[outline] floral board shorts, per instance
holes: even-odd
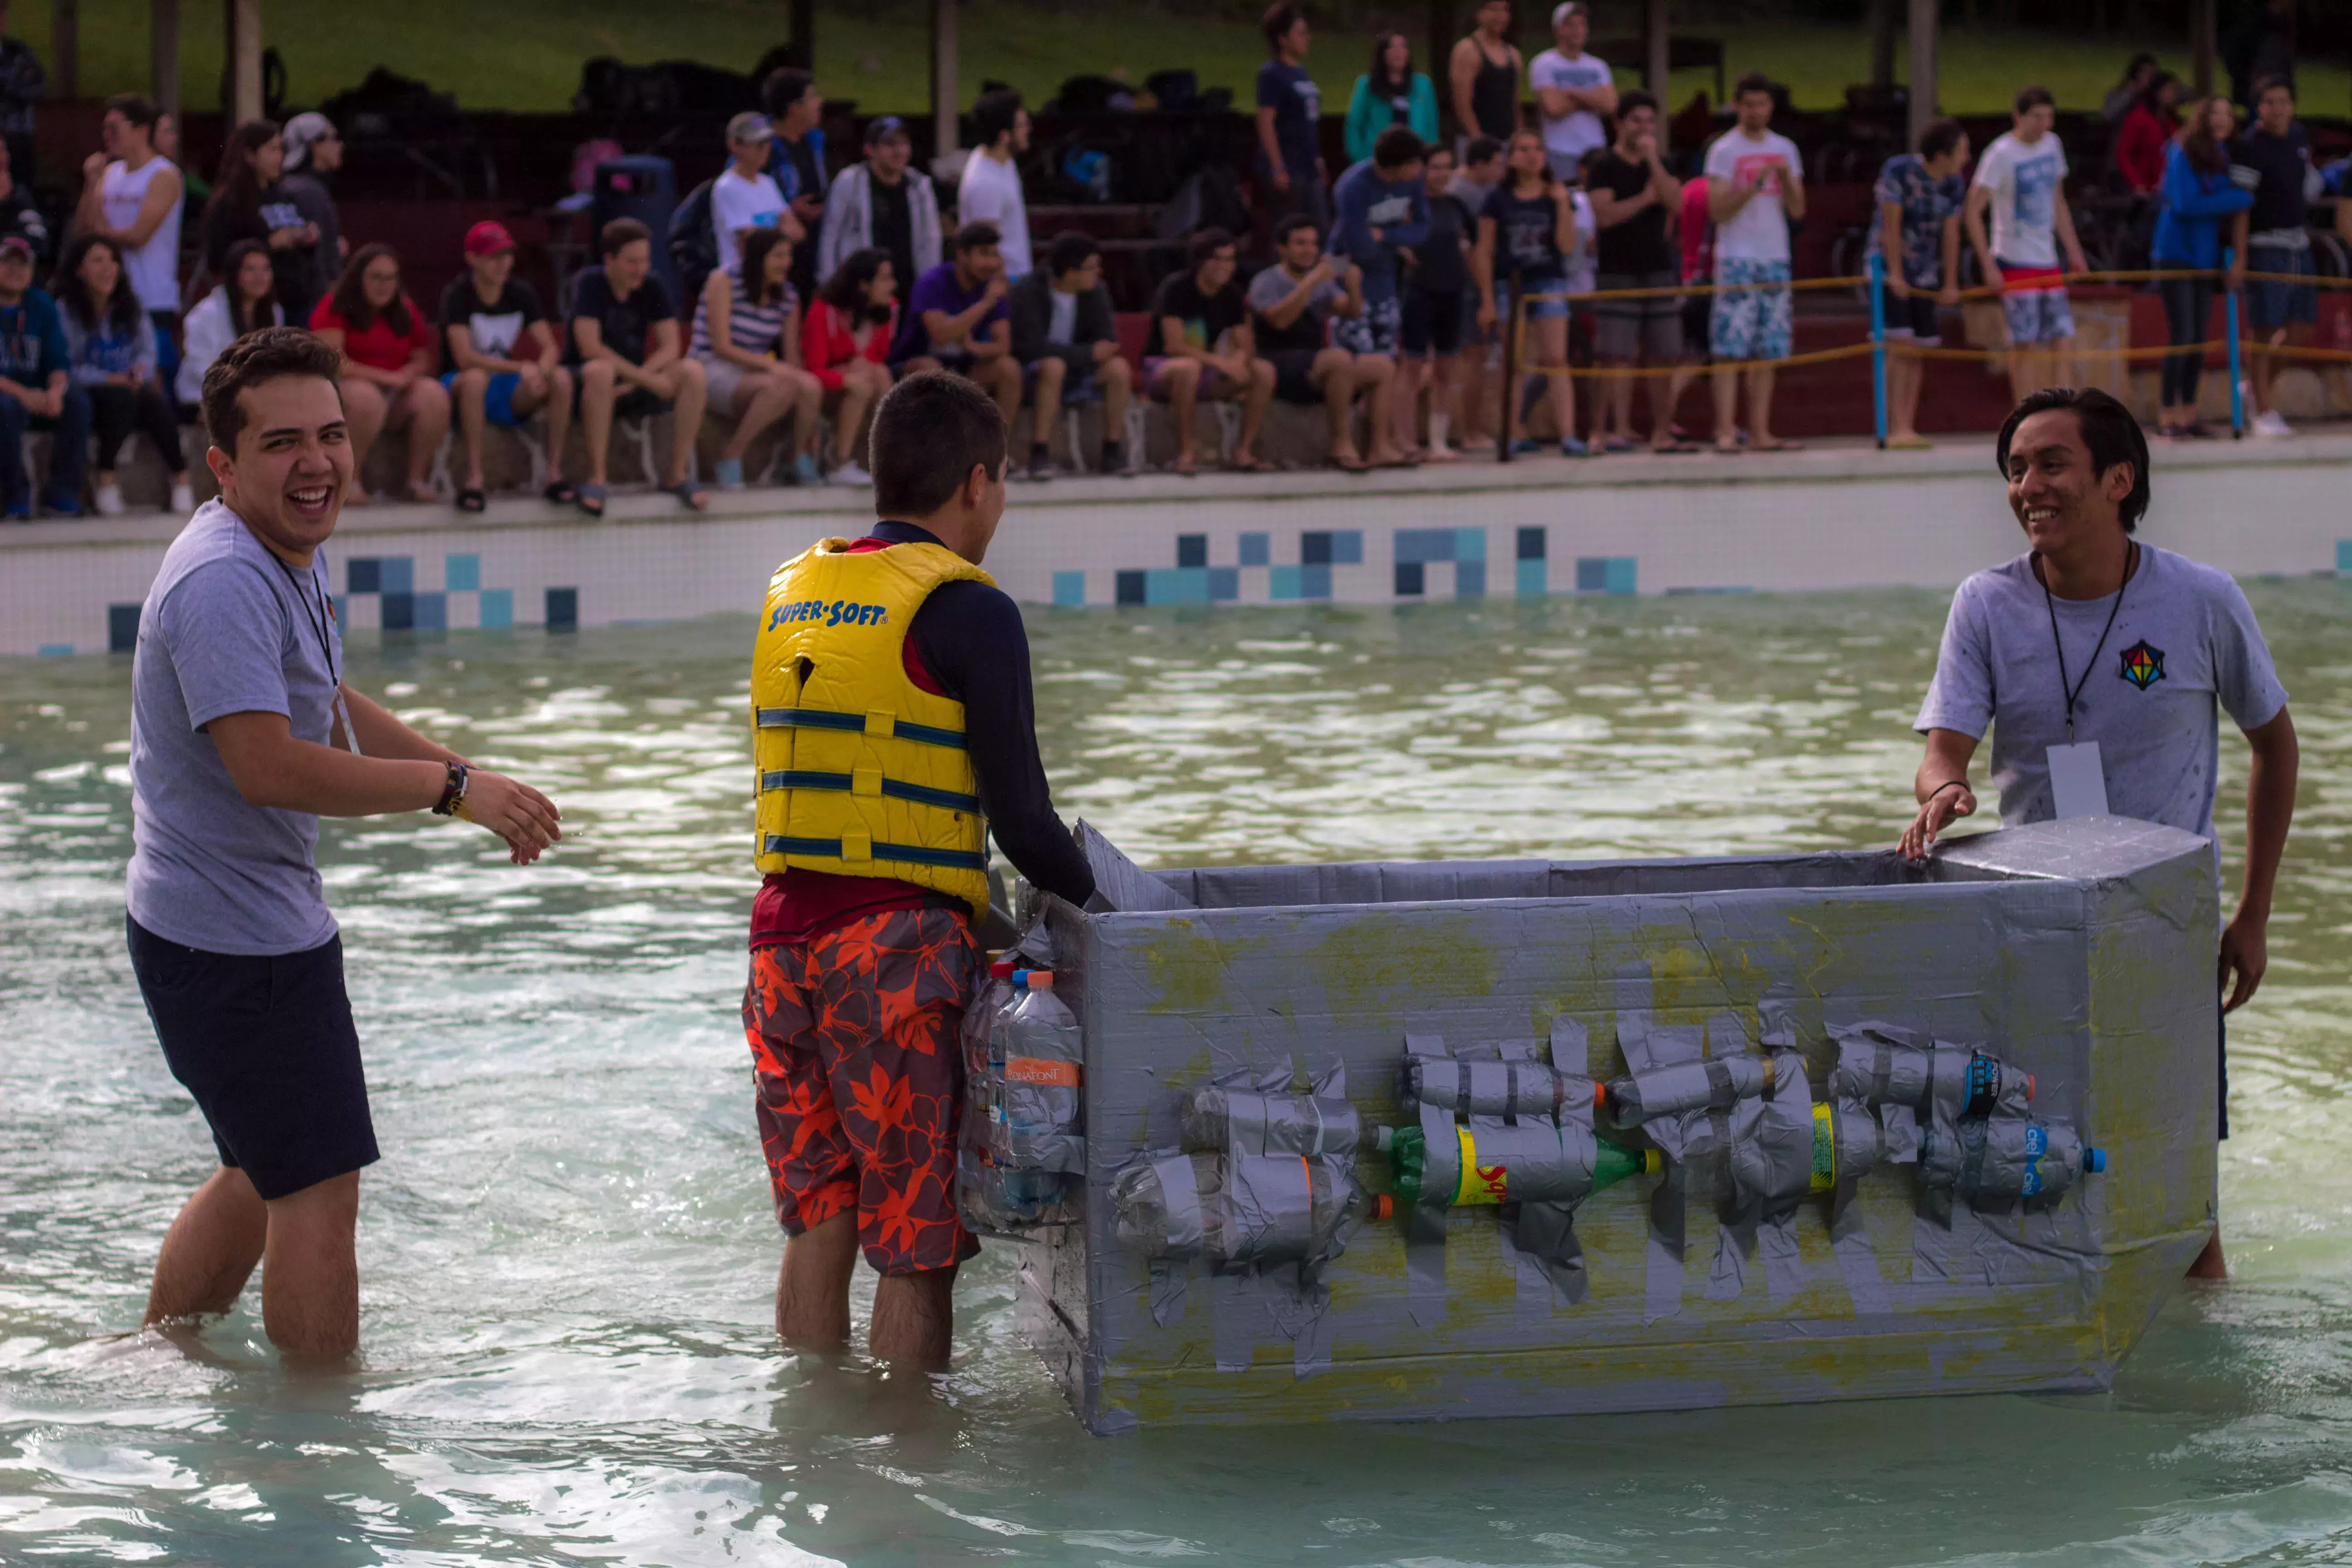
[[[1791,277],[1790,263],[1717,257],[1716,280],[1724,290],[1715,295],[1709,322],[1709,350],[1717,360],[1780,360],[1790,356],[1793,343],[1793,296],[1788,286]]]
[[[2002,302],[2007,331],[2011,346],[2055,342],[2074,337],[2074,329],[2063,272],[2055,267],[2028,267],[2000,263],[2003,275]]]
[[[851,922],[804,943],[761,948],[753,952],[742,1014],[754,1067],[757,1116],[779,1223],[792,1236],[854,1208],[861,1249],[878,1273],[902,1275],[950,1268],[980,1249],[957,1215],[954,1184],[962,1082],[958,1032],[980,965],[969,919],[957,910],[888,910]]]

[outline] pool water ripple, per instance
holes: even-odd
[[[519,872],[475,829],[419,820],[328,824],[320,857],[345,934],[384,1160],[366,1176],[364,1356],[349,1376],[289,1379],[261,1337],[255,1299],[185,1347],[133,1333],[160,1234],[208,1162],[201,1120],[162,1067],[121,952],[121,876],[129,847],[128,668],[100,659],[0,664],[0,1560],[271,1563],[1160,1562],[1516,1564],[2313,1563],[2352,1559],[2352,1163],[2337,1152],[2352,1075],[2352,625],[2333,583],[2253,584],[2305,737],[2305,783],[2263,997],[2231,1026],[2237,1133],[2221,1163],[2236,1281],[2177,1295],[2107,1396],[1938,1400],[1570,1421],[1257,1429],[1087,1438],[1013,1330],[1009,1260],[992,1248],[964,1271],[955,1367],[938,1380],[778,1352],[768,1327],[776,1251],[736,1013],[750,892],[745,621],[546,637],[482,634],[352,650],[353,679],[469,752],[551,788],[576,837],[542,868]],[[1035,616],[1041,743],[1066,816],[1087,815],[1147,863],[1529,855],[1665,855],[1881,846],[1898,830],[1943,597],[1895,595]],[[2225,794],[2242,788],[2242,749],[2225,746]]]

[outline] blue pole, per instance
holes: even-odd
[[[1867,258],[1866,268],[1870,302],[1875,437],[1878,449],[1886,447],[1888,432],[1887,367],[1884,295],[1885,258],[1874,252]]]
[[[2239,301],[2236,289],[2228,286],[2227,278],[2233,262],[2233,249],[2225,247],[2221,254],[2226,305],[2226,324],[2228,339],[2228,369],[2231,391],[2231,413],[2233,439],[2242,439],[2244,426],[2240,336]]]

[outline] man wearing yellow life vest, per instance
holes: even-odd
[[[957,1031],[982,967],[973,929],[988,908],[987,836],[1033,884],[1081,905],[1093,894],[1092,873],[1054,811],[1036,746],[1027,646],[1018,609],[979,567],[1003,511],[1007,432],[994,402],[972,384],[941,372],[902,380],[877,406],[870,438],[877,521],[863,540],[829,539],[783,564],[772,580],[755,649],[751,688],[758,787],[755,861],[765,875],[753,911],[744,1023],[754,1060],[758,1114],[778,1217],[788,1237],[777,1286],[776,1331],[790,1342],[836,1349],[850,1341],[848,1287],[859,1250],[880,1275],[868,1341],[876,1359],[941,1365],[950,1352],[953,1275],[979,1246],[956,1217],[953,1187],[961,1071]]]

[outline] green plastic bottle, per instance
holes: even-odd
[[[1450,1199],[1450,1205],[1497,1205],[1510,1200],[1507,1167],[1481,1166],[1471,1129],[1458,1126],[1460,1179]],[[1388,1142],[1392,1188],[1398,1203],[1410,1205],[1420,1201],[1425,1163],[1424,1135],[1417,1125],[1394,1129]],[[1591,1192],[1599,1192],[1635,1175],[1661,1170],[1664,1161],[1656,1150],[1633,1147],[1605,1137],[1595,1137],[1596,1155]]]

